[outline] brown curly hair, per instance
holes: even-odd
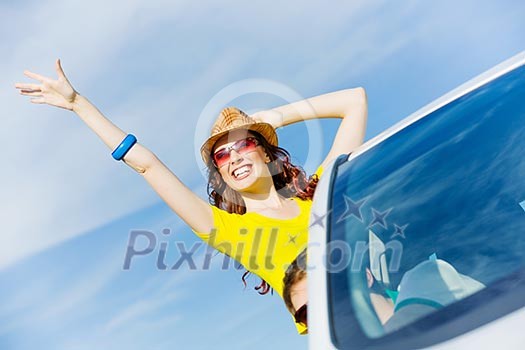
[[[280,147],[269,144],[264,137],[258,133],[250,130],[250,132],[257,140],[263,148],[270,159],[268,165],[274,185],[278,193],[286,198],[297,197],[303,200],[312,200],[319,178],[316,173],[308,178],[304,170],[300,167],[291,163],[289,152]],[[209,203],[230,213],[242,214],[246,214],[246,208],[241,195],[226,184],[218,170],[214,165],[211,158],[207,165],[208,173],[208,180],[207,191],[209,198]],[[259,294],[263,295],[268,293],[271,289],[267,282],[262,279],[261,284],[255,287]],[[242,276],[242,280],[246,288],[246,277],[250,274],[247,270]],[[216,149],[214,145],[211,154]]]
[[[295,311],[291,298],[291,288],[296,285],[300,281],[307,277],[307,267],[306,263],[307,257],[307,251],[305,248],[290,265],[287,270],[283,279],[283,299],[287,308],[293,315]]]

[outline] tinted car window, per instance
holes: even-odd
[[[344,269],[329,273],[329,288],[334,341],[343,348],[367,348],[384,344],[412,347],[425,346],[456,336],[524,305],[525,281],[525,106],[525,68],[520,67],[477,89],[422,118],[352,160],[338,167],[333,189],[329,230],[329,241],[347,243],[347,249],[332,249],[331,260],[348,262]],[[501,306],[497,313],[492,306],[496,301]]]

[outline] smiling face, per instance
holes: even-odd
[[[250,131],[240,129],[233,131],[219,139],[215,145],[212,154],[221,154],[227,159],[229,152],[229,158],[227,162],[220,163],[218,170],[226,184],[235,191],[246,192],[258,192],[267,191],[268,180],[272,181],[271,175],[266,162],[270,160],[262,146],[258,145],[254,147],[240,141],[250,137],[255,137]]]

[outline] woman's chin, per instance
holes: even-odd
[[[269,189],[265,185],[266,182],[264,178],[254,176],[250,176],[246,178],[239,181],[233,181],[229,184],[232,189],[238,192],[244,193],[259,194],[264,193],[268,193]]]
[[[239,179],[238,179],[231,177],[227,183],[232,189],[239,192],[243,192],[247,189],[251,187],[256,181],[257,178],[252,175],[254,174],[251,174],[246,177]]]

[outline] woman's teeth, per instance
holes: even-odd
[[[234,178],[238,179],[246,177],[249,173],[252,167],[247,165],[237,169],[233,172]]]

